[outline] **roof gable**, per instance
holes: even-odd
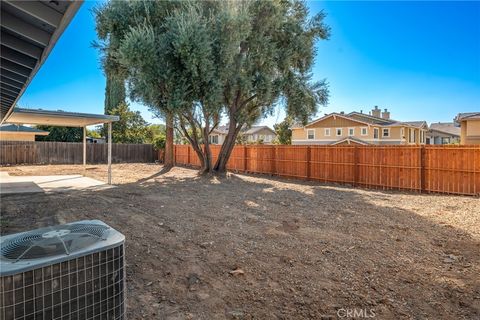
[[[325,116],[311,122],[306,125],[305,127],[309,127],[313,125],[321,122],[328,119],[337,117],[345,119],[356,122],[360,124],[366,125],[370,125],[371,124],[364,121],[350,117],[348,115],[337,113],[332,113],[325,115]]]

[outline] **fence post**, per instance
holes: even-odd
[[[356,186],[358,185],[359,175],[359,153],[358,148],[356,145],[354,148],[354,186]]]
[[[190,165],[191,152],[190,151],[190,145],[188,145],[187,150],[187,165]]]
[[[311,158],[311,147],[309,146],[307,146],[306,161],[306,179],[309,180],[311,176],[311,164],[310,166]]]
[[[426,186],[426,172],[425,167],[426,163],[425,154],[426,152],[425,147],[426,146],[422,145],[420,147],[420,192],[425,192]]]
[[[244,145],[244,171],[246,174],[247,170],[248,164],[247,153],[248,155],[247,147],[248,146]]]
[[[273,152],[272,171],[272,175],[276,175],[277,167],[276,169],[277,165],[276,163],[277,161],[277,148],[274,144],[273,146]]]

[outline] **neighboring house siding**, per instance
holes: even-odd
[[[480,120],[467,120],[461,122],[461,144],[480,144]]]
[[[328,144],[349,136],[349,129],[354,128],[354,137],[364,140],[369,139],[373,139],[373,130],[374,126],[370,126],[351,120],[340,117],[332,117],[322,121],[310,124],[303,128],[296,128],[292,129],[292,142],[299,142],[297,144],[312,144],[308,142],[311,142],[315,141],[315,144]],[[308,130],[314,130],[315,139],[311,140],[308,139]],[[361,135],[361,127],[367,127],[367,135]],[[325,129],[330,129],[330,135],[326,135]],[[341,129],[341,135],[337,135],[336,129]]]
[[[250,142],[256,142],[260,140],[264,140],[262,141],[267,144],[269,143],[272,143],[275,138],[275,135],[269,130],[265,129],[257,131],[253,134],[247,134],[246,137],[247,141]]]
[[[35,134],[33,133],[12,132],[11,132],[0,132],[0,140],[5,141],[35,141]]]
[[[223,144],[223,143],[225,139],[226,135],[222,134],[217,134],[213,133],[209,136],[209,140],[211,144],[219,144],[219,145]]]
[[[425,143],[427,130],[423,128],[415,127],[409,124],[404,124],[399,121],[397,126],[395,122],[384,125],[379,125],[375,123],[363,123],[363,121],[354,119],[349,119],[347,115],[331,115],[313,122],[302,128],[292,128],[292,144],[301,145],[315,144],[320,145],[325,145],[334,143],[346,138],[351,137],[365,142],[369,144],[388,145],[413,144],[421,144]],[[411,141],[408,140],[411,136]]]

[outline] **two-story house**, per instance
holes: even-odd
[[[370,144],[385,145],[392,145],[425,144],[428,127],[426,121],[413,121],[403,122],[394,120],[390,118],[390,113],[386,108],[383,112],[376,106],[369,115],[362,112],[352,112],[348,114],[342,113],[332,113],[311,122],[305,126],[292,128],[292,144],[296,145],[307,144],[329,145],[346,144],[351,144],[366,145]]]
[[[470,112],[468,113],[459,113],[454,120],[456,124],[460,127],[460,145],[476,144],[480,144],[480,112]]]

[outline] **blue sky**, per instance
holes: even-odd
[[[451,121],[458,112],[480,111],[480,2],[371,2],[316,1],[308,3],[313,13],[323,10],[328,14],[326,21],[332,30],[331,40],[317,43],[318,54],[313,71],[315,80],[326,78],[330,85],[330,100],[328,107],[321,107],[318,116],[335,111],[368,111],[375,105],[390,110],[393,118],[401,120]],[[20,107],[98,113],[103,113],[105,79],[100,68],[98,52],[91,45],[96,38],[91,8],[97,4],[93,1],[86,1],[61,38],[19,102]],[[133,109],[141,111],[145,119],[153,124],[162,121],[153,117],[146,107],[131,103]],[[279,109],[274,115],[261,121],[269,126],[283,119],[284,113]]]

